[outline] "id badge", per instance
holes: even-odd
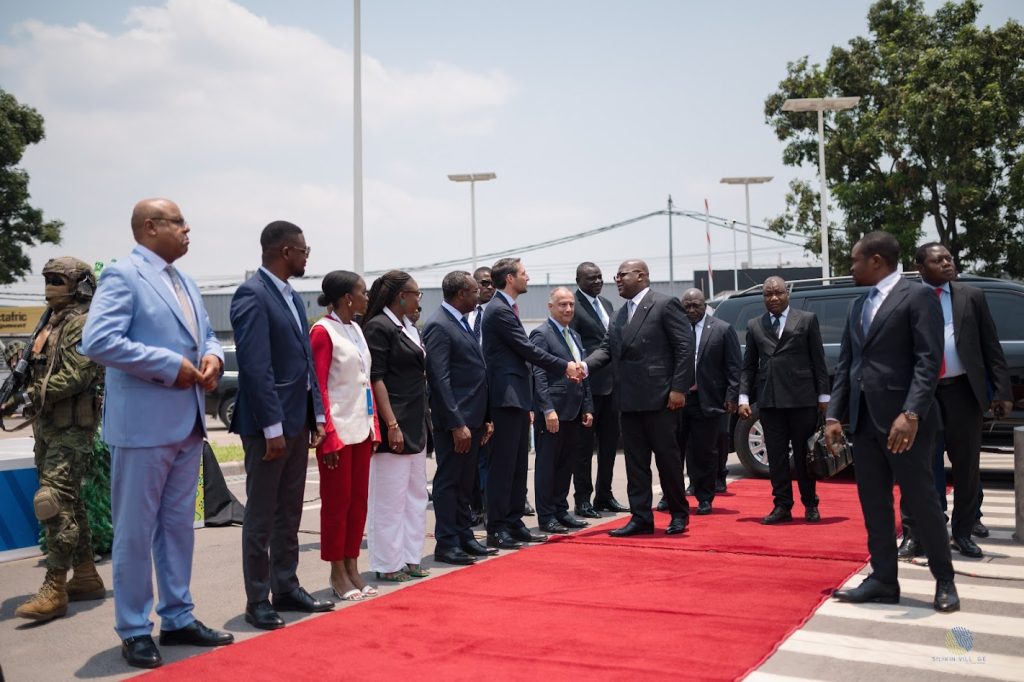
[[[366,388],[366,398],[368,415],[371,416],[374,414],[374,410],[372,396],[372,388]]]

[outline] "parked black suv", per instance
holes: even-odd
[[[226,427],[230,425],[230,421],[234,409],[238,386],[238,368],[234,346],[223,347],[224,357],[224,372],[215,390],[206,394],[205,411],[207,415],[218,417]]]
[[[986,413],[985,443],[990,444],[1011,444],[1013,427],[1024,425],[1024,285],[1017,282],[963,274],[958,280],[982,289],[994,318],[1011,376],[1014,410],[1008,418],[996,421],[990,413]],[[790,306],[816,313],[819,320],[830,376],[837,364],[843,330],[853,301],[869,288],[854,285],[851,277],[833,277],[826,283],[822,280],[804,280],[789,282]],[[758,420],[756,405],[752,405],[754,414],[750,420],[734,419],[734,444],[739,459],[752,474],[767,477],[768,469],[762,429]],[[730,297],[717,305],[713,315],[732,324],[743,346],[748,321],[765,313],[761,286],[756,286]],[[904,273],[908,280],[921,281],[917,273]]]

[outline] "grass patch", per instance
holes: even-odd
[[[244,460],[244,451],[241,445],[220,445],[211,443],[216,459],[220,463],[235,461],[240,461]]]

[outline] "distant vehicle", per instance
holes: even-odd
[[[215,390],[206,394],[205,411],[207,415],[218,417],[226,427],[230,426],[236,400],[238,387],[238,366],[234,346],[227,346],[223,348],[224,354],[224,372]]]
[[[1014,427],[1024,425],[1024,286],[1019,282],[962,274],[957,281],[982,289],[985,293],[1008,364],[1013,395],[1014,410],[1008,418],[999,421],[986,412],[985,445],[1004,445],[1012,441]],[[832,377],[838,359],[842,335],[852,303],[869,288],[854,285],[851,277],[832,277],[826,283],[821,279],[789,281],[790,307],[815,312],[820,325],[829,372]],[[763,433],[755,403],[750,420],[733,419],[733,433],[735,449],[741,462],[752,474],[765,477],[769,474]],[[748,320],[762,316],[765,311],[761,286],[756,286],[721,301],[715,309],[714,316],[731,323],[739,336],[740,344],[744,345]],[[920,282],[920,277],[915,273],[904,273],[907,279]]]

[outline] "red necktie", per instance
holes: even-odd
[[[940,367],[939,376],[940,380],[945,375],[946,371],[946,364],[944,354],[944,348],[943,350],[943,355]],[[943,291],[942,287],[935,287],[936,294],[940,300],[940,307],[941,305],[941,299]]]
[[[520,316],[519,309],[516,301],[512,303],[512,308],[517,318],[517,320]]]

